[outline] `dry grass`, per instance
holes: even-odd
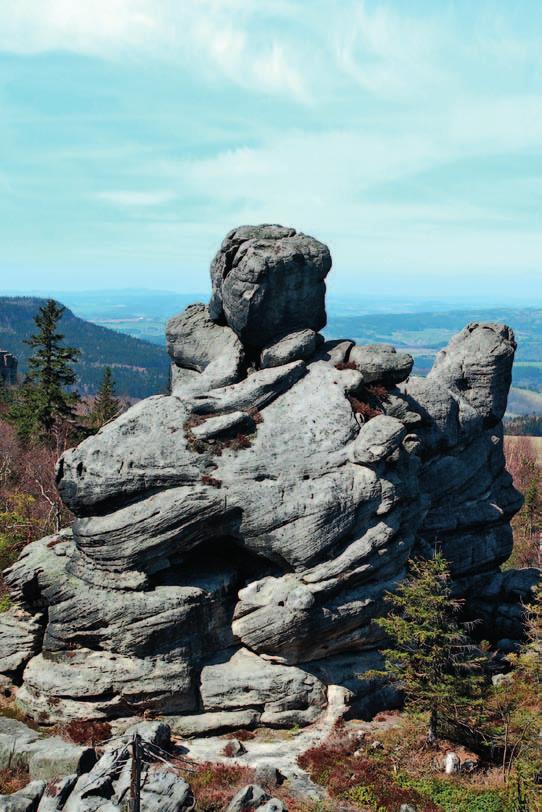
[[[221,488],[221,480],[208,475],[202,475],[201,480],[202,484],[217,488]]]
[[[314,782],[324,787],[332,798],[345,805],[343,809],[398,809],[403,804],[413,804],[419,812],[439,812],[438,807],[411,788],[402,787],[394,782],[389,763],[385,759],[373,757],[361,747],[359,738],[348,734],[339,728],[330,737],[327,741],[309,750],[299,758],[299,765],[307,771]]]
[[[542,466],[542,437],[515,435],[505,435],[504,442],[505,448],[507,455],[512,455],[515,448],[526,449],[531,456],[535,459],[538,465]]]
[[[490,765],[480,765],[476,755],[457,743],[442,738],[434,749],[426,745],[426,719],[413,718],[405,714],[380,714],[371,724],[350,722],[336,727],[327,741],[300,756],[299,763],[317,784],[325,787],[330,797],[330,810],[397,811],[402,804],[411,804],[420,812],[502,812],[513,808],[506,805],[507,790],[501,771]],[[442,768],[445,755],[451,751],[457,753],[462,764],[470,760],[479,766],[472,771],[445,777]],[[379,743],[378,749],[372,746],[375,740]]]
[[[364,423],[379,415],[383,414],[383,410],[372,406],[368,403],[361,400],[351,395],[347,395],[348,399],[351,405],[353,412],[360,415],[363,419]]]
[[[29,717],[15,705],[13,696],[8,697],[0,696],[0,716],[6,718],[14,719],[23,723],[34,730],[39,730],[39,725],[34,720]]]
[[[228,738],[233,738],[238,740],[242,742],[251,740],[256,738],[256,731],[245,729],[240,729],[228,735]]]
[[[403,770],[418,777],[427,777],[441,771],[441,766],[447,752],[452,751],[458,755],[462,763],[466,761],[478,762],[478,756],[462,746],[443,738],[433,747],[428,747],[426,741],[426,726],[425,721],[404,715],[399,718],[399,724],[379,732],[377,737],[383,746],[381,754],[376,756],[389,761],[393,771]]]
[[[21,768],[13,769],[8,768],[0,770],[0,795],[6,795],[14,793],[21,789],[29,783],[30,779],[28,771]]]
[[[223,812],[223,811],[239,789],[246,785],[254,782],[254,771],[245,766],[204,763],[196,766],[195,772],[184,772],[180,768],[179,773],[191,786],[194,795],[197,800],[197,812]]]
[[[51,731],[60,736],[75,744],[80,745],[94,746],[109,739],[112,734],[111,725],[107,722],[102,722],[94,720],[74,720],[63,725],[57,726]]]
[[[264,418],[260,411],[256,407],[252,407],[247,410],[247,414],[252,418],[253,422],[257,425],[263,423]]]

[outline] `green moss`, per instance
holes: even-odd
[[[11,601],[9,595],[5,594],[1,596],[0,597],[0,613],[7,611],[11,606]]]
[[[359,806],[364,807],[370,806],[372,808],[375,806],[376,802],[375,796],[371,788],[365,785],[356,785],[348,789],[344,794],[344,798]]]
[[[483,790],[475,789],[460,783],[454,783],[448,779],[428,778],[415,779],[400,773],[397,779],[397,783],[404,788],[413,789],[440,807],[445,812],[508,812],[502,793],[496,790]]]

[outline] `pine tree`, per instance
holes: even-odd
[[[55,427],[61,422],[75,420],[74,408],[79,399],[78,394],[67,389],[75,384],[76,376],[71,364],[75,362],[79,354],[77,349],[61,345],[64,337],[57,329],[58,323],[66,309],[51,299],[40,309],[34,320],[39,330],[26,341],[35,351],[29,361],[29,372],[10,412],[12,418],[17,426],[19,437],[25,441],[37,437],[50,441]]]
[[[473,654],[474,650],[465,629],[457,622],[462,603],[452,597],[447,560],[440,553],[430,560],[411,561],[411,576],[401,583],[396,593],[386,596],[392,610],[377,622],[392,641],[392,647],[384,651],[385,669],[378,676],[385,676],[400,685],[405,695],[406,706],[412,710],[429,714],[427,742],[434,745],[444,722],[455,729],[463,727],[472,728],[477,707],[481,701],[484,680],[481,670],[482,658]]]
[[[509,786],[512,803],[509,808],[527,810],[539,810],[539,781],[542,774],[542,750],[540,746],[540,731],[542,727],[542,706],[540,702],[542,683],[542,587],[540,583],[533,591],[533,600],[525,608],[525,623],[526,639],[518,652],[506,656],[511,670],[494,684],[486,700],[484,725],[481,732],[491,744],[493,751],[500,757],[503,774]]]
[[[106,366],[99,391],[96,396],[90,417],[90,421],[93,428],[99,429],[106,423],[114,418],[119,414],[121,407],[120,401],[115,398],[115,386],[111,368]]]

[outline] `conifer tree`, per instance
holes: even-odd
[[[114,418],[119,414],[121,407],[120,401],[115,396],[115,385],[110,367],[106,367],[99,390],[96,396],[90,417],[90,421],[93,428],[99,429],[106,423]]]
[[[48,300],[40,309],[34,319],[38,330],[26,342],[35,350],[29,361],[29,373],[10,412],[12,418],[17,426],[19,437],[25,441],[38,437],[48,441],[52,440],[54,426],[64,421],[74,421],[74,408],[79,399],[78,394],[67,389],[75,384],[76,376],[72,366],[79,356],[79,350],[62,345],[64,335],[58,332],[58,323],[66,309],[53,300]]]
[[[383,652],[385,659],[385,670],[377,673],[399,684],[404,692],[407,709],[429,713],[427,743],[435,744],[443,723],[455,728],[471,727],[482,696],[484,680],[481,670],[482,658],[476,656],[465,629],[457,620],[462,603],[452,597],[447,560],[439,553],[431,560],[411,561],[411,575],[399,586],[397,593],[386,596],[392,610],[377,622],[391,640],[393,645]]]

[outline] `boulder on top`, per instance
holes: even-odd
[[[382,344],[378,345],[355,345],[351,350],[349,356],[349,362],[354,364],[361,371],[365,384],[377,382],[392,386],[403,381],[409,376],[413,366],[413,358],[407,353],[399,352],[391,345]]]
[[[328,247],[311,237],[297,232],[293,229],[275,225],[246,226],[235,229],[228,234],[211,265],[211,272],[213,291],[209,311],[212,319],[216,321],[224,320],[237,334],[246,347],[260,349],[283,336],[306,329],[318,331],[326,325],[325,298],[325,278],[331,267],[331,258]]]

